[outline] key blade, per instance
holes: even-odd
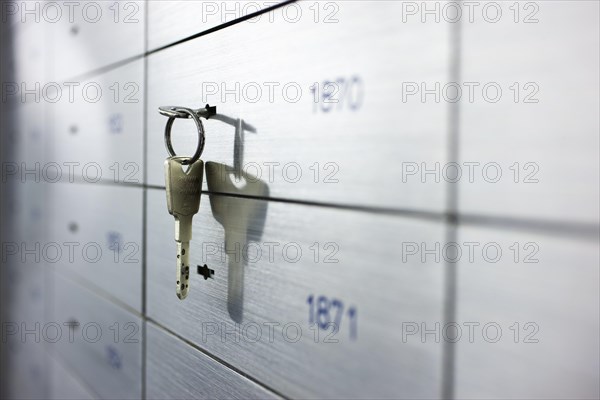
[[[169,157],[165,162],[165,172],[166,192],[168,211],[175,219],[175,238],[177,245],[176,278],[176,293],[179,299],[183,300],[187,297],[189,288],[189,243],[192,237],[192,219],[199,209],[203,175],[204,163],[199,160],[190,165],[184,170],[183,162],[190,159],[183,157]]]
[[[189,265],[189,242],[177,242],[177,247],[176,280],[176,292],[177,296],[181,301],[187,297],[189,289],[189,274],[190,270]]]
[[[192,216],[175,216],[175,240],[178,242],[187,242],[191,241],[192,237]]]

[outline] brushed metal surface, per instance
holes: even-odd
[[[458,242],[497,243],[502,250],[501,259],[495,263],[485,262],[481,255],[481,245],[475,252],[476,262],[470,263],[464,253],[458,268],[457,322],[480,322],[480,326],[476,327],[473,344],[468,341],[467,328],[463,325],[463,336],[456,345],[456,398],[482,399],[487,398],[598,398],[600,389],[598,379],[600,368],[598,356],[599,348],[599,254],[598,244],[593,241],[579,241],[570,238],[466,227],[459,230]],[[496,322],[503,329],[497,343],[489,343],[482,336],[482,327],[489,322]],[[517,264],[513,248],[516,242],[520,250]],[[490,327],[488,338],[495,339],[495,327]],[[524,247],[527,242],[537,245],[538,251],[534,253],[535,247]],[[517,340],[515,344],[515,322],[519,323]],[[537,259],[538,263],[523,263],[526,257],[531,260]],[[491,247],[490,258],[496,259],[495,250]],[[535,323],[539,330],[534,333],[535,327],[526,323]]]
[[[12,398],[42,399],[46,397],[49,379],[47,362],[44,356],[45,343],[42,339],[42,328],[46,322],[45,313],[45,298],[48,294],[48,290],[44,285],[44,268],[40,265],[24,262],[8,262],[3,264],[0,270],[2,285],[0,291],[2,298],[0,302],[2,318],[2,343],[0,343],[3,360],[3,393]]]
[[[49,77],[48,68],[50,57],[49,49],[45,45],[44,40],[48,31],[46,24],[36,23],[31,18],[26,24],[18,24],[18,29],[13,30],[14,41],[11,45],[14,52],[14,65],[12,65],[15,81],[20,86],[24,84],[27,90],[32,90],[36,83],[43,85]],[[28,95],[25,100],[32,101],[33,95]],[[9,77],[11,75],[6,75],[5,79]]]
[[[50,55],[48,49],[44,44],[45,35],[47,31],[43,24],[34,24],[23,29],[16,29],[13,41],[10,45],[14,53],[8,65],[3,65],[3,108],[11,109],[12,114],[5,114],[3,109],[2,118],[6,119],[11,128],[3,130],[3,135],[9,136],[11,140],[5,148],[5,153],[11,153],[10,158],[3,157],[4,162],[16,161],[19,165],[18,171],[14,176],[20,181],[25,180],[40,181],[40,174],[28,174],[21,176],[24,171],[35,171],[36,165],[44,162],[48,145],[48,139],[51,132],[46,113],[48,103],[43,93],[43,86],[47,79],[48,60]],[[7,51],[2,55],[3,59]],[[12,92],[16,89],[17,93]]]
[[[4,370],[3,381],[3,392],[8,398],[21,399],[43,399],[47,398],[50,377],[48,365],[40,342],[32,345],[33,339],[33,334],[29,334],[30,343],[24,344],[17,340],[15,346],[11,347],[9,343],[2,343],[4,361],[8,367]]]
[[[45,272],[43,266],[20,262],[3,263],[2,274],[2,307],[4,310],[2,322],[8,325],[14,325],[17,330],[14,334],[6,333],[3,338],[11,338],[18,342],[21,338],[21,328],[34,329],[36,324],[43,324],[46,319],[44,313],[45,298],[48,294],[48,288],[45,287]],[[27,344],[35,345],[35,343],[28,343]],[[7,332],[12,331],[7,328]]]
[[[49,147],[50,137],[52,130],[45,117],[45,113],[48,109],[44,103],[36,103],[32,102],[21,104],[8,118],[14,117],[14,132],[9,132],[5,131],[7,135],[15,135],[15,142],[19,144],[13,149],[11,159],[5,161],[5,168],[2,179],[14,180],[19,183],[26,181],[36,183],[41,183],[45,182],[43,173],[49,169],[44,169],[47,165],[47,148]],[[49,172],[49,178],[53,179]],[[8,166],[12,163],[12,167]]]
[[[469,183],[464,174],[460,184],[460,211],[470,213],[591,223],[599,223],[599,136],[599,59],[600,37],[599,6],[597,2],[573,1],[539,2],[535,16],[539,23],[514,23],[510,3],[500,3],[504,17],[495,25],[479,19],[477,23],[463,25],[462,42],[462,79],[466,82],[480,82],[476,101],[469,103],[465,98],[461,105],[460,140],[460,156],[462,162],[498,163],[502,168],[502,179],[496,183],[486,183],[481,177],[481,166],[476,175],[476,183]],[[480,88],[488,82],[496,82],[503,91],[501,99],[495,104],[482,100]],[[535,87],[524,88],[529,81],[540,89],[531,99],[538,103],[525,103],[525,96],[532,94]],[[521,92],[519,102],[515,103],[514,92],[510,88],[517,81]],[[515,172],[509,169],[516,162],[520,162],[518,183],[514,182]],[[534,9],[521,10],[521,18],[531,14]],[[534,176],[535,166],[525,167],[526,162],[536,163],[539,170]],[[538,179],[538,183],[523,183],[527,177]],[[496,170],[490,169],[490,175],[494,180]],[[494,96],[494,89],[490,89],[490,97]]]
[[[440,210],[444,208],[444,185],[439,183],[402,182],[402,163],[406,161],[440,162],[446,158],[447,104],[404,103],[402,97],[402,81],[439,81],[448,79],[449,41],[449,24],[401,23],[401,3],[385,1],[374,6],[360,2],[338,2],[337,23],[316,23],[310,14],[304,15],[296,24],[279,18],[272,22],[264,18],[256,23],[244,22],[148,56],[148,184],[164,186],[162,163],[167,154],[162,140],[166,118],[158,114],[158,107],[170,104],[195,107],[208,103],[215,105],[225,121],[214,118],[206,122],[206,146],[202,159],[233,165],[240,164],[246,172],[259,176],[269,184],[271,197],[371,206]],[[355,77],[364,83],[364,98],[361,108],[354,110],[345,106],[341,95],[336,107],[329,112],[313,111],[323,103],[315,103],[310,87],[316,82],[335,81],[340,78],[350,81]],[[173,130],[173,145],[179,156],[195,152],[196,134],[189,121],[176,121]],[[218,95],[208,95],[215,84],[218,89]],[[294,88],[300,88],[302,94],[297,98]],[[223,89],[233,91],[222,98]],[[273,97],[265,83],[273,86]],[[351,93],[358,93],[358,83]],[[258,86],[262,95],[257,99]]]
[[[147,397],[153,399],[213,399],[217,398],[238,399],[264,399],[279,398],[255,383],[233,371],[228,367],[216,361],[172,335],[151,323],[148,323],[146,336],[147,344]]]
[[[402,344],[402,323],[410,321],[438,321],[442,318],[443,298],[443,264],[402,261],[402,242],[440,241],[444,235],[443,224],[374,214],[215,195],[205,197],[195,218],[191,245],[192,265],[205,263],[215,271],[214,280],[206,280],[194,273],[190,278],[190,294],[185,301],[178,300],[172,289],[175,272],[175,243],[172,230],[172,219],[166,210],[165,191],[152,189],[148,192],[147,281],[147,314],[154,320],[285,396],[305,398],[396,398],[401,397],[434,398],[440,395],[441,345],[434,343]],[[352,339],[352,324],[346,315],[341,319],[339,332],[332,337],[339,343],[325,342],[332,329],[321,331],[317,340],[309,322],[308,298],[311,294],[341,301],[344,305],[344,313],[353,306],[357,310],[357,335]],[[247,183],[239,193],[265,193],[264,183]],[[209,163],[206,178],[214,184]],[[246,256],[239,251],[245,247],[249,250]],[[241,334],[235,334],[236,324]]]
[[[59,361],[48,355],[50,365],[51,387],[49,394],[49,399],[64,400],[70,399],[91,400],[97,398],[89,392],[85,385],[75,373],[67,368]]]
[[[96,1],[85,0],[77,3],[74,8],[73,21],[70,22],[68,6],[59,3],[64,13],[58,22],[48,24],[49,34],[52,39],[51,44],[53,55],[51,59],[53,75],[51,79],[57,82],[68,81],[87,73],[134,56],[142,55],[144,51],[145,1],[114,2]],[[99,7],[100,14],[96,13]]]
[[[2,244],[2,268],[0,268],[1,282],[0,292],[1,296],[0,305],[3,309],[2,322],[11,325],[17,325],[18,332],[13,335],[8,334],[2,338],[14,339],[17,344],[30,347],[40,348],[41,346],[33,340],[21,341],[21,328],[34,329],[37,324],[43,324],[45,320],[45,302],[49,291],[45,284],[45,264],[40,255],[38,243],[43,243],[45,236],[45,226],[46,220],[42,185],[31,182],[25,182],[15,185],[15,195],[21,200],[14,203],[10,211],[14,220],[14,228],[3,237]]]
[[[282,1],[259,2],[244,0],[233,2],[217,2],[190,0],[178,2],[159,0],[153,0],[147,2],[148,14],[148,49],[153,50],[160,47],[231,21],[278,3]],[[265,15],[261,19],[273,18],[273,16]]]
[[[49,296],[52,291],[46,284],[46,272],[45,264],[35,249],[36,243],[43,243],[45,236],[45,222],[44,185],[30,181],[18,183],[13,186],[14,194],[18,199],[11,208],[14,228],[2,237],[2,268],[0,268],[1,296],[0,303],[2,319],[2,337],[3,377],[3,393],[12,398],[43,399],[47,397],[50,383],[50,370],[45,354],[46,342],[43,335],[43,328],[47,322],[46,313]]]
[[[51,161],[59,164],[62,175],[62,180],[67,181],[72,177],[76,180],[94,182],[100,179],[111,182],[138,183],[143,182],[143,95],[144,91],[143,74],[143,61],[139,60],[109,71],[103,74],[82,82],[74,90],[74,101],[70,101],[68,91],[64,90],[59,102],[48,106],[53,115],[52,124]],[[55,175],[51,174],[47,180],[55,180]],[[88,84],[89,92],[82,91]],[[49,174],[55,169],[49,168]],[[95,88],[101,88],[98,93]]]
[[[141,310],[142,273],[141,269],[142,249],[142,189],[117,185],[105,186],[91,184],[61,183],[50,185],[50,222],[47,244],[56,244],[61,252],[58,258],[49,246],[46,258],[49,265],[54,266],[59,273],[70,275],[76,275],[137,310]]]
[[[13,13],[5,12],[4,18],[2,22],[4,22],[0,26],[0,32],[2,32],[2,38],[10,35],[4,35],[5,32],[9,33],[10,32],[17,32],[25,29],[31,25],[35,23],[34,19],[32,18],[24,23],[22,23],[19,13]]]
[[[50,346],[53,356],[62,361],[81,378],[91,390],[101,398],[122,399],[137,399],[141,397],[142,362],[141,333],[141,319],[74,282],[54,273],[54,285],[53,320],[59,324],[78,322],[80,327],[74,329],[72,339],[68,337],[69,329],[65,324],[63,335],[60,340]]]
[[[8,243],[18,245],[20,250],[21,246],[25,246],[20,243],[25,242],[31,248],[45,239],[46,233],[46,225],[48,221],[47,208],[47,203],[45,200],[45,195],[49,186],[42,183],[36,183],[34,179],[22,180],[19,178],[15,177],[16,183],[12,186],[13,194],[18,200],[12,201],[8,208],[10,213],[15,222],[15,226],[7,234],[4,238],[5,247],[4,260],[8,262],[14,261],[32,265],[42,265],[42,257],[37,254],[18,253],[12,254],[13,250],[8,247]]]

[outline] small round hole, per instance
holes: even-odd
[[[70,232],[75,233],[77,232],[79,228],[77,224],[78,223],[72,222],[70,224],[69,222],[68,228]]]

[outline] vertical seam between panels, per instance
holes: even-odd
[[[141,292],[142,297],[141,305],[142,323],[141,330],[141,398],[146,400],[146,368],[147,356],[146,352],[147,346],[146,317],[146,301],[147,295],[146,291],[147,283],[147,253],[146,249],[147,245],[147,189],[145,185],[147,181],[147,116],[148,67],[147,56],[143,55],[143,107],[142,111],[143,147],[142,161],[143,167],[143,182],[144,186],[142,192],[142,247]],[[144,54],[146,54],[148,47],[148,18],[149,0],[144,5],[144,25],[143,30]]]
[[[444,324],[454,322],[456,318],[457,284],[457,262],[444,261],[444,280],[443,313]],[[441,398],[446,399],[453,399],[455,395],[455,358],[456,344],[445,340],[442,343],[442,389]],[[460,101],[453,103],[449,102],[447,113],[448,128],[447,145],[447,163],[457,162],[460,156],[459,148],[460,142]],[[457,241],[459,188],[457,183],[448,182],[446,188],[446,212],[445,243],[452,243]],[[461,78],[461,20],[449,26],[449,81],[459,83]]]

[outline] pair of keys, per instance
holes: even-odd
[[[168,212],[175,217],[175,240],[177,244],[176,275],[176,294],[180,300],[185,299],[189,293],[190,257],[189,245],[192,238],[192,223],[193,217],[199,209],[203,178],[204,164],[200,157],[203,151],[205,142],[204,128],[200,117],[209,118],[216,115],[216,107],[207,106],[203,109],[196,110],[182,107],[160,107],[159,112],[169,118],[165,128],[165,144],[170,155],[165,162],[165,174],[166,192]],[[171,129],[176,118],[190,118],[194,120],[198,131],[198,147],[193,157],[181,157],[176,155],[171,143]],[[198,266],[198,272],[203,274],[206,280],[215,273],[205,265],[202,267]],[[187,170],[183,169],[187,165]]]

